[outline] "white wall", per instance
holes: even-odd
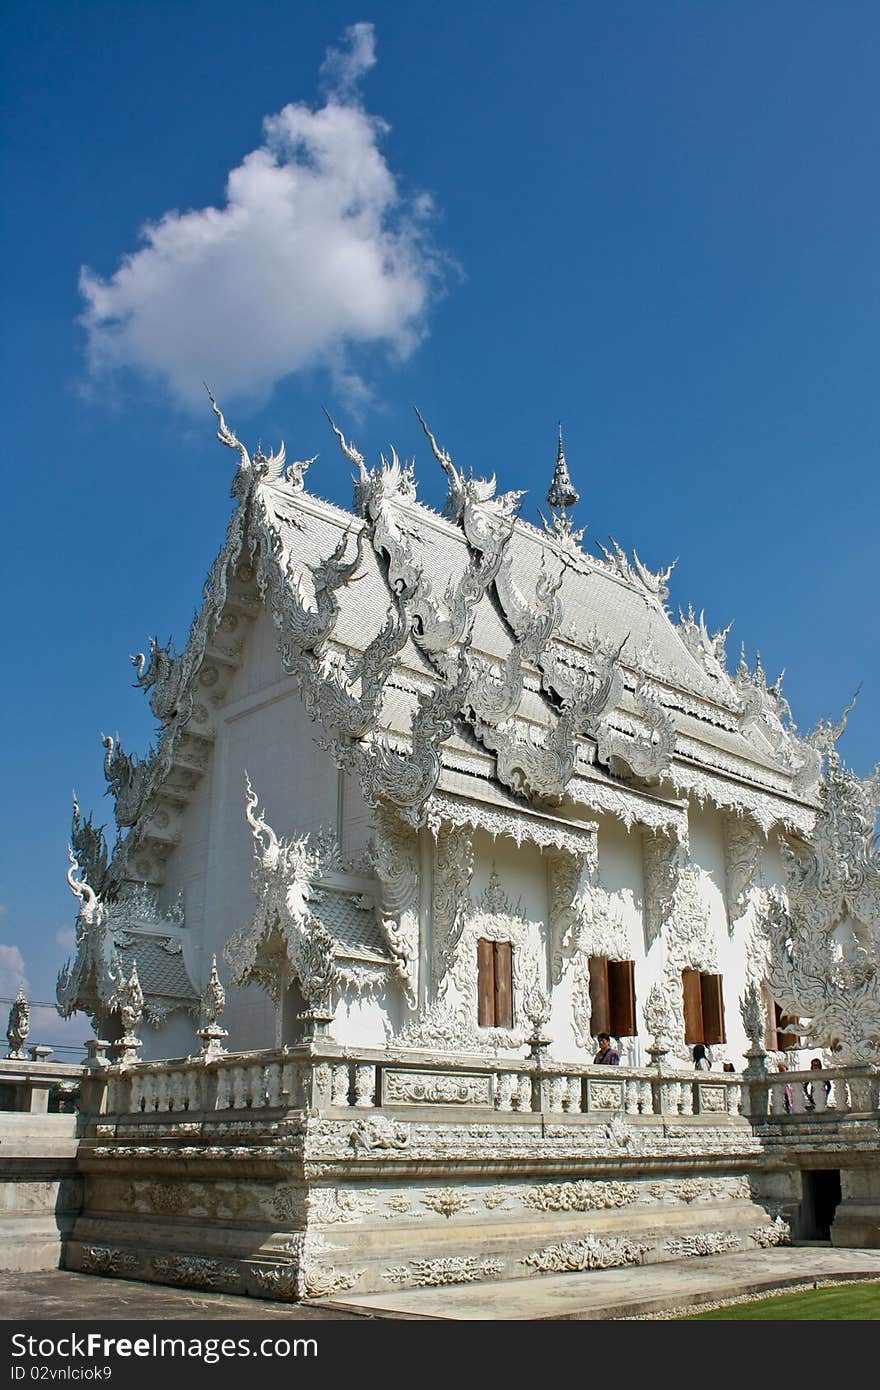
[[[211,762],[183,816],[182,842],[169,859],[164,899],[170,902],[182,890],[186,913],[186,962],[193,981],[202,988],[215,952],[225,979],[222,950],[230,935],[249,925],[255,907],[251,881],[253,841],[244,817],[244,776],[247,769],[267,819],[280,837],[328,828],[338,835],[345,855],[355,856],[367,846],[373,818],[355,778],[338,773],[330,757],[316,746],[319,729],[306,715],[294,680],[282,674],[273,624],[262,614],[249,631],[241,668],[234,674],[223,709],[216,715],[217,735]],[[723,816],[713,808],[693,805],[689,820],[691,862],[700,870],[700,890],[723,979],[727,1047],[715,1049],[715,1058],[729,1057],[739,1069],[747,1045],[737,1002],[746,981],[746,947],[752,924],[752,909],[729,929],[726,901],[725,828]],[[645,951],[642,833],[610,817],[598,818],[599,884],[610,896],[624,923],[634,961],[639,1038],[625,1048],[625,1059],[636,1065],[646,1060],[642,1010],[652,985],[662,974],[667,957],[669,928]],[[511,902],[520,900],[528,925],[524,939],[528,957],[540,963],[541,984],[548,988],[550,963],[547,861],[536,847],[474,832],[474,873],[470,896],[476,908],[494,867]],[[351,1045],[379,1045],[404,1018],[402,999],[393,985],[385,995],[342,1000],[333,1031],[339,1040]],[[225,1020],[231,1049],[271,1046],[274,1038],[274,1007],[262,988],[229,989]],[[571,1027],[571,970],[566,968],[562,982],[551,991],[551,1030],[556,1054],[582,1058]],[[145,1053],[193,1050],[194,1026],[180,1017],[147,1042]],[[762,848],[760,874],[766,884],[785,881],[775,836]]]
[[[317,747],[318,727],[308,719],[294,681],[282,673],[273,625],[266,615],[259,616],[247,636],[242,666],[234,675],[223,708],[216,714],[216,737],[209,769],[200,781],[183,816],[181,843],[169,859],[163,897],[170,902],[182,889],[186,915],[186,963],[194,982],[201,990],[208,977],[212,953],[217,955],[222,980],[229,979],[221,951],[230,936],[249,925],[256,907],[252,888],[253,840],[245,818],[245,768],[269,823],[280,837],[328,828],[337,833],[339,810],[339,774],[328,754]],[[275,1006],[263,990],[252,985],[244,990],[229,986],[223,1024],[229,1030],[228,1048],[247,1049],[274,1044]]]

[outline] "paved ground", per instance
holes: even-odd
[[[328,1308],[307,1307],[246,1297],[195,1292],[152,1284],[58,1271],[22,1273],[0,1272],[0,1320],[12,1321],[65,1320],[130,1320],[134,1321],[199,1320],[233,1321],[258,1320],[347,1319],[365,1315]]]
[[[385,1318],[468,1320],[603,1319],[644,1316],[668,1310],[816,1281],[871,1277],[880,1279],[880,1250],[852,1250],[796,1247],[699,1258],[627,1269],[614,1269],[582,1274],[565,1274],[403,1291],[328,1300],[324,1304]]]
[[[503,1320],[602,1319],[643,1316],[696,1304],[818,1281],[871,1277],[880,1279],[880,1250],[868,1251],[799,1247],[692,1259],[643,1267],[401,1291],[293,1305],[245,1297],[199,1293],[148,1284],[59,1271],[24,1274],[0,1272],[0,1321],[108,1320],[212,1320],[228,1322],[244,1320],[380,1319]]]

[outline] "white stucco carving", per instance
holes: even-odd
[[[880,803],[880,767],[868,779],[860,779],[842,766],[829,734],[828,765],[822,783],[821,808],[812,842],[781,847],[787,871],[787,889],[766,894],[763,920],[768,940],[768,982],[781,1007],[802,1019],[802,1030],[817,1046],[835,1046],[840,1061],[880,1062],[880,858],[874,832],[876,809]]]
[[[419,892],[418,843],[416,834],[390,808],[380,805],[376,811],[377,835],[373,863],[381,888],[377,909],[379,924],[394,960],[396,972],[403,985],[409,1007],[416,1008],[418,985],[419,932],[418,896]]]
[[[762,840],[753,823],[743,818],[728,815],[724,817],[725,835],[725,858],[728,916],[731,930],[735,923],[748,909],[752,892],[760,886],[759,861]]]

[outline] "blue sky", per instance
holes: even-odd
[[[286,441],[291,458],[321,453],[309,476],[315,491],[347,503],[351,484],[320,409],[325,402],[371,460],[390,442],[416,458],[421,497],[437,504],[444,489],[411,409],[415,401],[458,462],[528,491],[525,516],[544,504],[560,417],[589,542],[612,534],[656,568],[679,555],[670,590],[674,608],[693,602],[715,628],[735,619],[728,653],[759,649],[770,673],[786,668],[786,691],[801,728],[838,711],[864,685],[840,748],[861,774],[880,757],[880,662],[877,619],[880,236],[880,11],[871,3],[402,4],[128,3],[9,3],[2,57],[4,451],[6,459],[4,786],[0,832],[0,994],[8,994],[23,964],[33,998],[51,999],[75,914],[64,878],[71,788],[108,823],[98,735],[119,729],[127,749],[145,750],[153,725],[127,659],[154,632],[182,640],[228,514],[231,467],[198,384],[207,375],[233,427],[250,443]],[[39,1014],[32,1033],[60,1043],[68,1030]]]

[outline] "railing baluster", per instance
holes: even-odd
[[[516,1075],[509,1072],[501,1072],[496,1079],[495,1104],[499,1111],[509,1112],[513,1110],[514,1093],[516,1086]]]
[[[689,1079],[685,1079],[680,1082],[680,1113],[683,1115],[692,1115],[694,1112],[694,1083]]]
[[[514,1096],[514,1108],[520,1111],[531,1111],[533,1107],[532,1086],[532,1077],[528,1072],[517,1074],[516,1089]]]
[[[221,1064],[217,1069],[216,1075],[217,1081],[215,1103],[215,1108],[219,1110],[230,1108],[231,1102],[231,1068],[225,1064]]]
[[[281,1065],[277,1062],[273,1062],[266,1067],[266,1101],[269,1107],[276,1108],[281,1105]]]
[[[349,1065],[346,1061],[333,1066],[331,1076],[331,1104],[335,1106],[346,1107],[350,1105],[350,1095],[351,1079]]]
[[[563,1078],[558,1075],[554,1075],[548,1078],[547,1085],[547,1107],[550,1112],[560,1113],[563,1109]]]
[[[375,1102],[376,1080],[376,1072],[375,1063],[357,1064],[355,1071],[355,1108],[371,1108]]]
[[[642,1078],[639,1082],[639,1105],[640,1113],[645,1114],[652,1114],[654,1110],[653,1088],[651,1080],[647,1078]]]
[[[157,1081],[155,1075],[151,1073],[147,1073],[142,1077],[141,1094],[138,1108],[145,1112],[157,1110]]]
[[[564,1105],[566,1112],[574,1114],[580,1113],[582,1106],[582,1082],[580,1076],[569,1076],[567,1080],[567,1090]]]

